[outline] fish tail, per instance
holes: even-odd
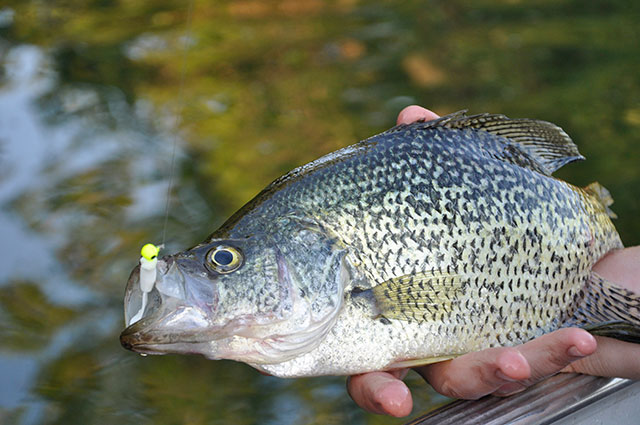
[[[582,327],[593,335],[604,336],[634,343],[640,343],[640,295],[606,280],[593,271],[587,285],[580,294],[582,299],[573,315],[564,325],[569,326],[575,326]]]

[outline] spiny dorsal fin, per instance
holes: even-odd
[[[560,127],[550,122],[528,119],[510,119],[504,115],[484,113],[467,117],[466,111],[459,111],[436,120],[423,123],[426,128],[443,127],[455,129],[472,129],[484,131],[507,139],[531,157],[537,164],[532,167],[528,164],[518,161],[518,165],[526,166],[544,174],[549,175],[564,165],[572,161],[584,159],[571,139]],[[509,154],[503,159],[512,160],[512,156]]]
[[[395,278],[384,282],[371,289],[375,299],[381,315],[389,319],[394,319],[420,322],[441,320],[451,312],[454,304],[459,301],[463,286],[460,275],[434,270]]]
[[[593,182],[585,187],[584,186],[584,191],[593,196],[603,205],[607,214],[611,218],[617,218],[617,215],[609,208],[614,202],[612,197],[609,191],[603,186],[597,182]]]

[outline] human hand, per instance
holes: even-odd
[[[493,348],[467,354],[451,360],[420,367],[413,368],[441,394],[454,398],[476,399],[488,394],[504,396],[518,392],[560,371],[582,373],[601,376],[616,376],[640,379],[640,345],[628,343],[604,337],[595,337],[582,329],[574,328],[565,328],[542,336],[519,346]],[[348,392],[358,405],[371,412],[399,417],[409,415],[413,404],[410,390],[402,380],[408,372],[408,368],[386,372],[373,372],[350,377],[347,382]],[[640,246],[613,251],[599,261],[592,269],[606,279],[640,293]],[[398,124],[422,120],[427,121],[438,118],[437,114],[418,106],[409,106],[399,113]]]

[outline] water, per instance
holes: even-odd
[[[180,1],[82,2],[8,0],[0,8],[0,342],[0,423],[32,424],[319,423],[402,423],[362,412],[347,398],[343,378],[284,380],[263,376],[243,364],[183,356],[141,357],[120,348],[117,336],[123,326],[122,299],[125,283],[143,242],[160,242],[173,144],[178,145],[167,232],[167,253],[198,243],[267,183],[289,169],[393,125],[398,110],[411,103],[423,104],[442,114],[465,108],[545,119],[559,124],[572,135],[588,161],[564,167],[557,175],[582,186],[596,179],[613,192],[617,224],[625,244],[640,244],[640,79],[640,7],[633,2],[519,1],[444,2],[273,1],[195,2],[192,24],[186,29],[187,5]],[[408,378],[416,399],[413,416],[444,400],[413,375]],[[182,61],[186,53],[183,93],[178,93]]]

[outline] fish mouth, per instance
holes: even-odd
[[[124,304],[126,327],[120,335],[120,343],[125,349],[144,354],[189,353],[195,353],[203,351],[201,345],[211,338],[203,334],[209,330],[213,327],[212,319],[217,301],[217,294],[210,280],[199,281],[191,276],[187,286],[186,272],[197,265],[193,260],[165,257],[158,260],[156,268],[157,272],[153,288],[145,294],[140,286],[140,264],[132,271],[126,288]]]

